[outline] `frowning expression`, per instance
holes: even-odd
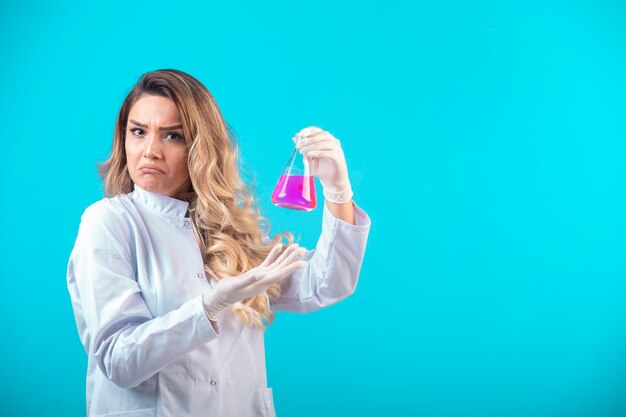
[[[129,173],[132,181],[144,189],[150,191],[181,199],[190,187],[190,179],[187,158],[187,147],[184,138],[178,110],[174,102],[167,97],[144,95],[138,99],[130,109],[126,129],[125,148]]]

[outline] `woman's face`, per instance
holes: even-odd
[[[190,179],[187,161],[187,151],[178,111],[173,101],[167,97],[144,95],[136,101],[130,110],[126,130],[125,146],[129,173],[133,182],[139,185],[143,189],[181,199],[190,187]]]

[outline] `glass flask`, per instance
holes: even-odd
[[[316,206],[316,195],[314,183],[314,176],[310,175],[309,163],[295,147],[274,190],[271,197],[272,202],[277,206],[302,211],[312,211]],[[301,136],[296,136],[296,143],[303,139]]]

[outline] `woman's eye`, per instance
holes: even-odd
[[[183,138],[182,137],[182,136],[176,133],[168,133],[166,137],[169,136],[173,136],[173,138],[172,140],[176,141]]]
[[[136,133],[134,132],[138,130],[143,132],[142,129],[136,128],[132,128],[134,129],[130,129],[130,132],[134,134]]]

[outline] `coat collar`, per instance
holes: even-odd
[[[135,183],[133,185],[133,190],[131,193],[131,197],[134,201],[143,205],[154,211],[170,216],[181,218],[184,218],[188,208],[189,203],[166,195],[149,191],[142,188]]]

